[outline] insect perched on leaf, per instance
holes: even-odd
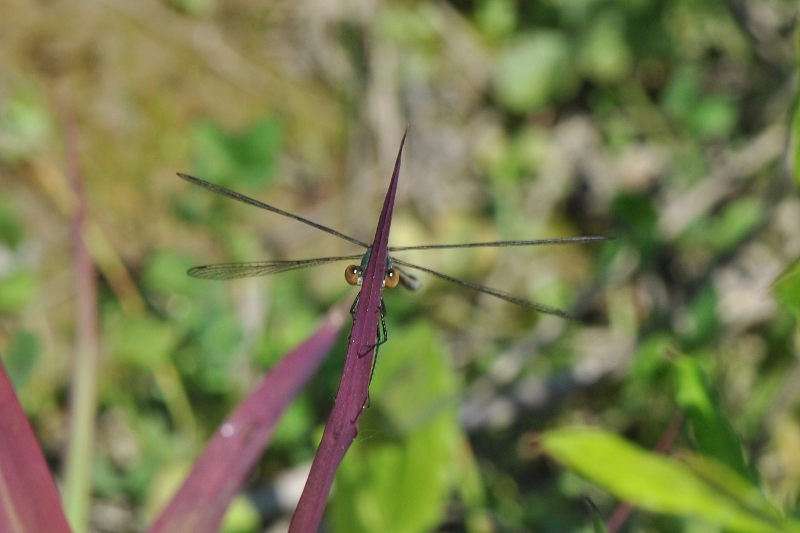
[[[359,264],[350,264],[345,270],[345,281],[351,285],[361,286],[364,274],[372,249],[370,245],[330,228],[220,186],[186,174],[178,173],[181,178],[216,193],[247,204],[288,217],[350,242],[366,249],[365,254],[304,259],[215,264],[195,267],[188,270],[188,275],[196,278],[222,280],[269,275],[327,264],[331,262],[360,260]],[[400,284],[411,290],[416,290],[420,285],[417,278],[405,271],[402,267],[416,270],[499,298],[519,306],[567,319],[572,318],[564,311],[490,287],[466,281],[399,259],[387,254],[385,262],[383,284],[384,288],[393,288]],[[527,246],[549,244],[567,244],[606,241],[614,238],[603,236],[574,237],[532,240],[502,241],[457,244],[388,247],[389,252],[444,249],[490,247]],[[384,318],[386,314],[385,303],[381,300],[381,325],[377,337],[377,345],[386,341],[387,333]],[[359,299],[359,294],[351,307],[351,314],[355,312]]]

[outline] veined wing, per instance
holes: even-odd
[[[577,237],[555,238],[548,239],[507,241],[500,241],[458,244],[424,245],[401,247],[388,247],[390,252],[417,250],[445,249],[491,247],[525,246],[558,244],[568,244],[594,242],[613,240],[615,237],[601,236],[581,236]]]
[[[531,301],[497,289],[466,281],[423,267],[392,257],[393,263],[421,271],[436,277],[458,284],[466,286],[477,291],[491,295],[517,305],[535,310],[544,313],[571,320],[575,319],[564,311],[539,303]]]
[[[203,279],[226,280],[240,278],[264,276],[274,274],[326,264],[339,261],[361,259],[363,255],[352,255],[348,256],[341,256],[300,260],[251,262],[214,264],[195,267],[188,270],[187,274],[193,277]]]
[[[195,177],[178,172],[178,176],[185,180],[205,188],[211,191],[246,204],[279,214],[306,224],[320,230],[366,248],[368,244],[327,227],[309,220],[264,203],[231,190]]]

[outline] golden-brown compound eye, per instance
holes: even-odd
[[[349,265],[345,271],[345,279],[347,283],[354,286],[359,285],[360,268],[355,265]]]
[[[384,279],[384,286],[387,288],[393,288],[397,286],[400,280],[400,276],[396,269],[391,268],[386,271]]]

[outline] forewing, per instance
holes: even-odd
[[[234,263],[226,263],[200,266],[192,268],[186,272],[189,276],[201,279],[226,280],[240,278],[254,277],[270,275],[293,270],[311,267],[344,260],[360,260],[362,255],[352,255],[350,256],[342,256],[301,260]]]
[[[388,251],[393,252],[415,250],[451,249],[462,248],[495,247],[526,246],[562,244],[573,244],[614,240],[614,237],[602,236],[579,236],[573,237],[531,240],[501,241],[471,243],[459,244],[425,245],[398,247],[390,247]]]
[[[226,188],[187,174],[179,173],[177,175],[185,180],[205,188],[211,191],[243,203],[257,207],[298,221],[325,232],[366,248],[367,244],[359,240],[327,227],[307,219],[275,207]]]

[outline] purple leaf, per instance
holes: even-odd
[[[346,315],[345,308],[339,307],[330,312],[326,321],[313,335],[287,355],[265,376],[257,387],[222,425],[210,442],[178,492],[150,529],[148,533],[214,533],[218,530],[228,505],[240,488],[271,437],[280,416],[328,354],[336,340]]]
[[[386,266],[389,233],[405,135],[403,136],[393,173],[378,224],[368,263],[364,275],[357,309],[355,314],[342,376],[334,407],[325,429],[303,492],[289,528],[289,533],[311,533],[316,532],[322,517],[330,488],[336,471],[358,432],[358,422],[367,401],[380,316],[381,298]]]
[[[59,495],[44,457],[28,420],[20,404],[4,367],[0,364],[0,438],[0,530],[4,533],[69,533],[70,529],[62,509]]]

